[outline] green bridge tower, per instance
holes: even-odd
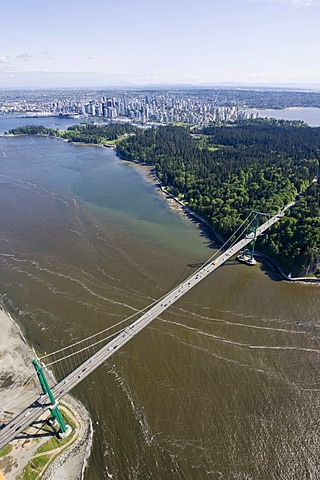
[[[251,246],[250,257],[251,262],[255,262],[254,255],[255,245],[257,237],[257,228],[259,227],[260,221],[260,216],[259,212],[253,212],[256,214],[253,222],[252,227],[249,231],[254,233],[254,236],[252,240],[249,245]]]
[[[58,406],[47,380],[42,367],[36,360],[32,360],[32,363],[35,369],[41,386],[44,394],[48,394],[48,396],[52,405],[50,409],[51,414],[53,418],[57,421],[60,427],[60,431],[64,436],[68,434],[68,430],[70,430],[69,426],[65,424],[64,420]]]

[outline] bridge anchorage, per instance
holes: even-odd
[[[63,352],[76,346],[80,349],[48,364],[47,367],[54,364],[73,357],[76,354],[86,351],[99,344],[99,349],[70,373],[64,376],[63,379],[50,388],[45,376],[41,365],[34,359],[33,363],[44,394],[34,399],[23,411],[10,421],[3,425],[0,431],[0,449],[10,442],[27,427],[37,420],[41,414],[49,408],[52,416],[58,422],[62,436],[70,429],[65,424],[58,406],[58,401],[98,367],[104,363],[114,354],[155,319],[184,295],[232,257],[244,250],[247,246],[251,245],[249,265],[253,264],[253,255],[256,238],[283,217],[286,211],[296,203],[292,202],[275,215],[264,214],[260,212],[251,212],[244,221],[224,244],[201,266],[187,278],[162,297],[133,315],[85,339],[44,356],[40,360]],[[95,343],[90,343],[89,347],[81,347],[80,343],[90,341]],[[110,335],[110,330],[121,325],[120,330]],[[268,216],[268,220],[259,225],[262,216]],[[105,335],[102,340],[97,340],[97,335]],[[104,342],[104,346],[100,349],[100,342]]]

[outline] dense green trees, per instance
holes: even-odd
[[[156,173],[163,185],[211,223],[217,232],[227,237],[238,227],[252,209],[271,213],[276,212],[299,195],[295,206],[282,220],[269,230],[258,242],[258,248],[273,257],[282,267],[286,273],[315,272],[319,263],[320,241],[320,229],[319,182],[312,182],[319,172],[320,144],[320,128],[312,128],[300,122],[288,122],[280,120],[257,119],[236,124],[219,126],[214,125],[192,132],[187,128],[168,126],[142,130],[127,124],[110,124],[106,125],[82,124],[70,127],[64,132],[40,126],[19,127],[9,132],[15,134],[41,134],[59,136],[74,142],[105,144],[123,138],[117,146],[117,151],[121,157],[153,165]]]
[[[260,241],[262,249],[278,261],[283,267],[286,272],[293,272],[293,275],[301,273],[308,274],[317,272],[320,254],[320,184],[314,181],[304,194],[299,196],[293,210],[287,213],[280,223],[275,224],[273,228],[267,231]]]
[[[28,126],[23,126],[15,128],[16,129],[9,130],[8,134],[19,135],[25,134],[32,135],[45,135],[56,136],[59,134],[58,130],[52,128],[48,128],[41,125],[26,125]]]
[[[71,142],[75,142],[97,144],[104,144],[117,139],[120,137],[131,134],[137,131],[137,128],[129,124],[118,124],[112,123],[105,125],[98,125],[90,123],[80,124],[71,126],[65,131],[61,131],[50,128],[47,128],[43,126],[22,126],[11,130],[7,133],[16,135],[23,134],[44,135],[57,136],[66,139]]]
[[[252,209],[267,212],[276,212],[306,190],[318,172],[320,153],[320,130],[297,122],[273,121],[258,120],[231,126],[211,126],[190,134],[189,129],[170,126],[139,131],[137,135],[129,137],[118,144],[117,150],[121,156],[154,165],[156,173],[163,184],[169,188],[173,194],[180,197],[195,211],[211,222],[214,228],[223,235],[227,236],[237,227]],[[274,227],[260,242],[260,248],[278,261],[287,273],[300,271],[302,266],[314,264],[318,254],[316,245],[319,245],[319,225],[316,218],[320,214],[318,189],[314,183],[305,195],[301,196],[291,214],[282,221],[280,226]]]
[[[87,124],[74,125],[70,127],[64,132],[60,134],[61,137],[73,142],[89,143],[98,144],[103,144],[109,141],[116,140],[121,136],[125,136],[136,131],[136,127],[134,127],[129,124],[121,124],[111,123],[107,125],[98,125],[89,123]]]

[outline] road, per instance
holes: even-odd
[[[66,394],[98,367],[102,364],[149,324],[168,308],[176,302],[184,295],[252,241],[255,233],[251,232],[244,238],[229,248],[213,261],[207,262],[201,268],[172,290],[161,299],[151,308],[138,319],[127,327],[106,345],[85,362],[52,388],[52,392],[57,402]],[[37,398],[34,403],[27,408],[1,429],[0,434],[0,449],[12,440],[29,425],[39,417],[43,411],[51,406],[48,395],[42,395]],[[288,205],[278,214],[270,218],[263,224],[257,228],[256,235],[259,236],[272,225],[281,219],[287,210],[293,206],[294,202]]]

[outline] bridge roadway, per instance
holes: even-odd
[[[152,321],[178,300],[191,289],[252,241],[254,234],[255,233],[251,232],[212,261],[207,262],[197,271],[163,297],[152,307],[139,318],[123,330],[106,345],[77,368],[70,374],[52,388],[52,392],[57,402],[93,371],[121,348]],[[0,449],[16,437],[29,425],[34,421],[47,409],[51,406],[48,395],[40,395],[33,403],[13,419],[0,430]],[[294,202],[288,205],[278,214],[270,218],[263,224],[257,228],[256,235],[259,236],[272,225],[281,219],[284,215],[286,210],[294,205]]]

